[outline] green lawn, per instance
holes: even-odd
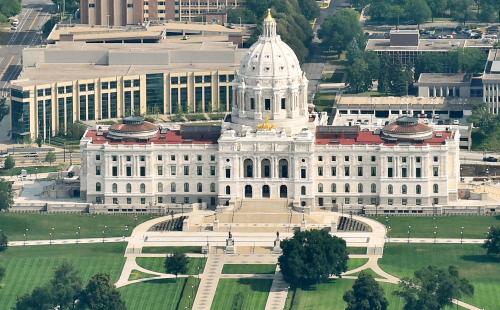
[[[179,246],[175,247],[143,247],[142,249],[142,253],[153,254],[157,254],[178,253],[201,253],[201,247],[199,246]]]
[[[29,240],[49,239],[51,231],[54,239],[62,239],[71,238],[76,239],[78,236],[77,231],[80,226],[80,238],[103,237],[102,231],[105,231],[105,237],[129,236],[133,228],[138,224],[152,218],[151,216],[141,215],[135,217],[132,215],[92,215],[70,214],[39,214],[35,213],[31,214],[22,213],[0,213],[0,229],[4,231],[10,241],[19,240],[24,240],[25,229],[28,228],[27,236]]]
[[[349,258],[348,261],[348,270],[352,270],[359,267],[363,266],[368,260],[368,258]]]
[[[136,261],[138,265],[148,270],[164,273],[166,272],[164,266],[165,258],[159,257],[137,257]],[[187,274],[192,275],[203,273],[206,261],[206,258],[192,258],[188,257],[188,270]]]
[[[220,279],[218,284],[217,289],[211,308],[215,310],[224,309],[233,309],[233,306],[238,302],[238,298],[242,298],[242,305],[237,309],[250,309],[255,310],[264,309],[272,282],[272,280],[252,279]]]
[[[37,286],[43,285],[51,279],[54,271],[63,261],[67,261],[75,266],[79,271],[83,281],[87,281],[95,273],[102,272],[110,274],[113,281],[117,280],[121,272],[124,262],[124,253],[126,245],[122,243],[105,243],[107,244],[75,245],[62,245],[42,246],[20,247],[11,247],[0,254],[0,265],[6,268],[5,278],[2,282],[3,286],[0,290],[1,309],[9,309],[14,306],[17,297],[29,293]]]
[[[456,265],[459,269],[460,275],[468,279],[475,286],[475,294],[471,297],[464,297],[463,300],[477,307],[489,310],[496,310],[500,304],[500,258],[495,259],[487,257],[483,248],[479,245],[416,244],[389,244],[384,251],[383,257],[379,262],[382,269],[396,276],[413,276],[414,271],[431,264],[436,266],[445,267],[449,265]]]
[[[274,274],[276,269],[276,264],[224,264],[222,272],[224,274]]]
[[[434,227],[437,227],[437,237],[460,238],[461,227],[464,226],[463,235],[464,238],[484,238],[489,226],[495,225],[500,227],[500,216],[438,216],[434,217],[430,216],[421,217],[401,216],[389,216],[386,221],[385,216],[378,216],[377,220],[386,225],[391,227],[390,233],[390,237],[407,237],[408,233],[408,225],[411,225],[410,237],[434,237]]]
[[[365,247],[347,247],[347,250],[348,254],[359,254],[366,255],[367,253],[367,248]]]
[[[62,167],[58,165],[53,165],[55,166],[41,166],[19,167],[15,167],[11,169],[0,169],[0,176],[16,176],[21,174],[21,170],[26,170],[28,174],[42,173],[55,172],[62,170]]]
[[[119,289],[122,296],[126,303],[128,310],[137,310],[141,309],[154,310],[170,310],[191,308],[192,302],[192,297],[196,295],[198,284],[198,279],[192,278],[180,278],[178,279],[171,279],[153,280],[126,286]]]
[[[354,280],[346,279],[341,279],[339,280],[333,280],[317,285],[309,290],[297,289],[294,296],[292,289],[289,291],[286,304],[284,309],[286,310],[290,309],[297,310],[307,309],[322,310],[344,310],[346,306],[345,302],[343,300],[344,293],[352,287]],[[389,302],[389,310],[401,310],[403,307],[403,300],[400,298],[393,295],[392,292],[397,289],[396,285],[384,283],[379,283],[384,289],[386,297]]]

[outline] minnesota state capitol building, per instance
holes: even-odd
[[[87,202],[111,205],[167,205],[173,203],[206,203],[209,207],[237,205],[246,200],[273,200],[277,203],[304,209],[328,208],[360,211],[377,208],[385,210],[417,210],[408,212],[417,212],[440,205],[448,205],[457,199],[459,175],[459,132],[451,127],[444,131],[437,131],[413,118],[404,116],[382,128],[373,131],[361,130],[359,126],[341,127],[327,125],[326,113],[317,113],[307,102],[307,79],[294,52],[276,33],[276,22],[269,13],[264,22],[263,34],[244,57],[234,81],[232,111],[221,125],[156,125],[145,121],[140,117],[126,117],[121,124],[102,126],[87,130],[81,142],[82,169],[81,192]]]

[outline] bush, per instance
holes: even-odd
[[[15,162],[14,158],[10,155],[5,159],[4,165],[4,169],[11,169],[15,167]]]

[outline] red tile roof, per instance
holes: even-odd
[[[181,135],[180,130],[170,130],[165,133],[160,133],[159,131],[150,139],[146,141],[130,140],[115,140],[108,138],[108,132],[104,131],[102,135],[98,135],[96,130],[88,130],[84,138],[92,139],[91,140],[93,144],[103,144],[107,143],[111,145],[148,145],[153,143],[156,144],[217,144],[217,139],[183,139]]]
[[[319,145],[388,145],[395,145],[399,144],[398,142],[394,143],[385,141],[381,139],[381,136],[376,134],[372,131],[359,131],[354,137],[350,136],[348,137],[341,135],[316,134],[316,144]],[[416,143],[412,143],[412,145],[441,145],[445,143],[445,141],[453,136],[453,132],[447,131],[436,131],[432,133],[432,137],[421,142]],[[404,144],[408,143],[406,140]]]

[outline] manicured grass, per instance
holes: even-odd
[[[363,266],[368,260],[368,258],[352,258],[348,259],[348,271]]]
[[[374,278],[382,278],[370,268],[369,269],[365,269],[361,271],[354,274],[350,274],[349,276],[357,276],[362,272],[368,273],[369,274]]]
[[[224,309],[233,309],[233,305],[238,302],[238,298],[242,298],[241,305],[242,305],[240,309],[248,309],[257,310],[265,308],[266,303],[271,286],[273,280],[251,279],[220,279],[218,285],[216,293],[212,304],[211,309],[215,310]]]
[[[80,226],[80,238],[103,237],[102,231],[105,231],[105,237],[129,236],[134,227],[138,224],[152,218],[151,216],[137,215],[137,221],[133,215],[97,215],[65,214],[44,214],[32,213],[28,214],[12,213],[0,213],[0,229],[4,231],[10,241],[19,240],[24,240],[25,229],[28,228],[27,239],[32,240],[49,239],[52,231],[52,239],[76,239],[78,236],[77,231]]]
[[[157,254],[178,253],[201,253],[201,247],[197,246],[179,246],[175,247],[143,247],[142,249],[142,253],[153,254]]]
[[[471,297],[463,297],[463,301],[470,303],[477,307],[487,309],[497,309],[500,304],[500,258],[492,258],[485,255],[485,250],[479,245],[459,245],[437,244],[390,244],[385,247],[383,258],[379,262],[382,269],[396,276],[401,277],[413,276],[414,271],[429,265],[433,265],[441,267],[446,267],[450,265],[454,265],[458,267],[461,276],[469,280],[475,286],[475,294]]]
[[[367,253],[367,248],[365,247],[347,247],[347,250],[348,254],[359,254],[366,255]]]
[[[162,273],[166,273],[164,266],[165,258],[161,257],[137,257],[136,260],[137,264],[145,269]],[[188,257],[188,269],[187,274],[191,275],[195,275],[203,273],[206,261],[206,258],[194,258]]]
[[[346,307],[343,297],[344,293],[352,287],[354,280],[346,279],[339,279],[337,280],[333,280],[317,285],[309,290],[297,289],[294,296],[293,290],[289,291],[286,304],[284,309],[294,309],[292,310],[306,309],[323,310],[321,309],[336,310],[344,310]],[[384,283],[379,283],[384,289],[386,297],[389,302],[389,310],[401,310],[403,307],[403,299],[393,295],[392,292],[397,289],[396,285]]]
[[[46,284],[53,276],[53,272],[62,262],[66,261],[72,264],[80,273],[81,278],[85,282],[93,275],[100,272],[110,274],[113,281],[117,280],[124,264],[124,253],[126,245],[122,243],[108,243],[104,244],[92,244],[40,246],[22,247],[10,247],[4,252],[0,253],[0,263],[6,270],[3,286],[0,290],[0,309],[11,309],[14,305],[17,298],[32,291],[36,287]]]
[[[438,216],[434,217],[430,216],[421,217],[401,216],[389,216],[386,221],[385,216],[380,216],[376,219],[385,225],[391,227],[390,237],[408,237],[408,225],[411,225],[410,237],[426,237],[430,238],[434,236],[435,227],[437,226],[437,238],[460,238],[461,227],[464,226],[463,235],[464,238],[484,238],[489,226],[495,225],[500,227],[500,216]]]
[[[129,280],[131,281],[141,279],[154,277],[154,275],[146,273],[136,270],[132,270],[131,275],[130,273]]]
[[[119,289],[128,309],[131,310],[143,309],[152,310],[170,310],[191,308],[190,295],[192,299],[193,291],[195,295],[198,285],[198,280],[193,278],[180,278],[178,279],[169,279],[153,280],[130,285]]]
[[[17,176],[21,174],[21,170],[26,170],[27,174],[55,172],[62,170],[62,167],[58,165],[53,165],[55,166],[41,166],[19,167],[15,167],[11,169],[0,169],[0,176]]]
[[[276,264],[224,264],[222,272],[224,274],[274,274],[276,269]]]

